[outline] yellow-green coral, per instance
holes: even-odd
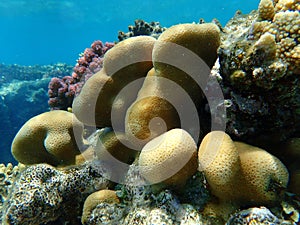
[[[272,20],[273,16],[274,16],[275,12],[274,6],[272,0],[261,0],[258,8],[259,18],[263,20]]]
[[[200,146],[198,156],[199,158],[200,168],[204,173],[212,190],[213,194],[223,201],[226,200],[231,200],[240,204],[272,204],[279,200],[281,195],[280,191],[277,192],[278,187],[286,188],[287,186],[289,175],[286,168],[279,159],[262,149],[239,142],[233,142],[228,135],[221,131],[213,131],[205,136]]]
[[[47,163],[54,165],[63,164],[74,164],[76,155],[80,154],[79,149],[84,146],[84,141],[82,136],[83,130],[83,124],[79,121],[76,118],[72,113],[60,110],[56,110],[54,111],[46,112],[32,118],[25,123],[16,135],[12,143],[11,149],[12,153],[16,160],[24,164]]]

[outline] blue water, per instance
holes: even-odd
[[[0,0],[0,25],[1,29],[0,42],[0,63],[11,64],[29,65],[38,64],[50,64],[60,62],[75,64],[79,54],[95,40],[110,41],[116,41],[118,32],[120,30],[127,32],[128,25],[133,24],[135,19],[143,19],[148,22],[153,21],[159,21],[161,25],[167,27],[178,23],[191,22],[199,22],[199,18],[203,18],[207,21],[217,18],[224,26],[239,8],[244,13],[248,13],[252,10],[257,8],[259,1],[257,0],[246,1],[242,0],[233,0],[229,1],[219,0],[212,1],[204,0],[193,1],[189,0],[165,1],[120,1],[112,0],[108,1],[96,0],[85,1],[73,0]]]

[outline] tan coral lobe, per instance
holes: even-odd
[[[159,183],[163,183],[170,187],[174,187],[184,185],[187,179],[193,175],[197,170],[197,158],[196,153],[197,147],[195,142],[191,136],[185,130],[179,129],[173,129],[155,138],[146,144],[140,153],[138,165],[139,165],[141,175],[151,184]]]
[[[152,57],[154,68],[149,71],[135,101],[129,108],[126,113],[125,130],[127,135],[140,141],[142,146],[148,141],[157,136],[173,128],[182,128],[186,130],[198,130],[200,125],[195,118],[194,124],[189,127],[183,127],[181,119],[179,109],[185,109],[186,113],[191,107],[187,105],[187,100],[179,91],[184,92],[192,102],[192,105],[197,109],[189,117],[197,117],[198,113],[197,111],[204,101],[204,96],[201,88],[200,83],[207,80],[211,68],[214,64],[217,58],[217,49],[220,43],[220,30],[215,24],[211,23],[205,24],[181,24],[170,27],[162,33],[154,45]],[[151,129],[150,125],[155,119],[154,125]]]
[[[107,52],[104,57],[103,68],[86,82],[82,89],[80,94],[74,100],[72,108],[74,113],[80,121],[88,125],[100,127],[112,127],[111,118],[112,107],[116,110],[115,114],[120,118],[116,118],[118,125],[122,126],[127,108],[136,97],[136,95],[140,86],[134,88],[136,90],[131,90],[126,92],[125,96],[120,96],[116,101],[116,97],[120,91],[130,83],[140,78],[145,77],[148,71],[152,68],[152,64],[151,60],[152,56],[152,49],[156,39],[148,36],[140,36],[127,39],[119,43]],[[117,103],[115,107],[113,103]]]
[[[13,141],[11,148],[12,153],[16,160],[24,164],[47,163],[54,165],[63,164],[74,164],[76,155],[80,154],[79,150],[83,145],[83,140],[82,136],[83,130],[83,124],[71,113],[60,110],[56,110],[43,113],[32,118],[25,123],[16,135]]]

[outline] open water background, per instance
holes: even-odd
[[[239,9],[244,13],[248,13],[252,10],[257,8],[259,0],[216,0],[212,1],[204,0],[193,1],[191,0],[139,1],[135,0],[127,1],[108,0],[110,1],[95,0],[0,0],[0,63],[11,64],[29,65],[40,64],[48,64],[60,62],[71,64],[75,64],[79,54],[95,40],[110,41],[116,41],[118,32],[120,30],[127,32],[128,25],[133,24],[135,19],[143,19],[148,22],[153,21],[159,21],[162,26],[168,27],[177,23],[194,22],[198,22],[200,18],[204,18],[206,22],[216,18],[224,25],[235,13]]]

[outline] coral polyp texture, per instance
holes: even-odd
[[[84,84],[90,77],[101,69],[103,65],[103,57],[106,52],[115,45],[112,43],[107,42],[104,44],[99,40],[97,40],[92,43],[90,48],[86,48],[77,61],[76,65],[73,69],[72,75],[61,77],[53,77],[49,83],[48,88],[48,94],[49,98],[48,103],[51,109],[56,109],[66,110],[73,105],[72,104],[74,97],[80,93],[81,89]]]
[[[151,36],[155,38],[158,38],[160,34],[166,30],[167,28],[161,26],[159,22],[153,22],[153,21],[149,23],[143,20],[139,19],[138,19],[134,21],[134,26],[132,25],[128,26],[128,30],[130,30],[126,33],[122,31],[119,31],[118,36],[118,40],[121,41],[131,37],[143,35]]]
[[[43,113],[32,118],[25,123],[16,135],[12,143],[11,150],[15,159],[24,164],[47,163],[54,165],[63,164],[74,164],[76,155],[80,154],[80,150],[84,147],[83,132],[83,124],[79,121],[76,118],[72,113],[61,110],[52,111]]]
[[[28,167],[21,174],[14,184],[14,187],[10,190],[9,199],[3,206],[3,216],[2,220],[4,224],[26,225],[39,224],[47,224],[51,222],[58,225],[64,221],[68,221],[72,224],[79,224],[78,217],[81,213],[81,203],[88,195],[97,190],[107,188],[110,182],[102,176],[106,173],[100,168],[91,163],[76,167],[59,170],[47,164],[40,164]]]
[[[139,156],[139,166],[141,175],[151,184],[162,183],[170,187],[180,187],[184,186],[186,181],[194,174],[196,173],[198,167],[197,158],[197,147],[195,142],[191,136],[185,131],[181,129],[173,129],[149,141],[143,148]]]
[[[205,73],[205,67],[208,72],[214,64],[217,57],[217,49],[220,43],[220,39],[219,28],[213,23],[205,24],[181,24],[172,26],[162,33],[154,45],[152,54],[153,68],[148,73],[135,101],[130,107],[126,113],[125,124],[126,133],[131,136],[139,140],[143,140],[146,142],[168,130],[180,127],[181,123],[179,115],[179,108],[190,108],[186,104],[187,99],[183,100],[186,93],[192,101],[192,105],[197,109],[190,117],[197,116],[197,111],[202,105],[204,98],[201,88],[198,81],[202,79],[206,81],[208,74]],[[202,70],[197,72],[195,77],[188,73],[188,68],[198,68],[198,66],[203,66]],[[158,120],[155,118],[159,118],[164,121],[164,125]],[[193,125],[199,126],[195,120]],[[194,129],[191,127],[183,129]]]
[[[91,216],[91,215],[98,205],[107,203],[108,204],[116,204],[120,203],[115,191],[111,190],[101,190],[96,192],[95,192],[88,196],[85,201],[84,203],[82,216],[81,220],[83,225],[84,224],[94,224],[96,221],[93,223],[90,222],[89,220]],[[99,223],[103,222],[105,222],[100,220]],[[109,214],[104,216],[108,216],[109,218]],[[119,218],[114,218],[117,219],[121,219]],[[104,211],[100,212],[103,213],[103,212]],[[95,218],[92,219],[95,220]],[[117,222],[117,221],[118,220],[114,221]]]
[[[203,171],[209,185],[213,194],[226,204],[229,201],[240,206],[260,204],[265,205],[274,205],[283,199],[283,194],[282,190],[287,187],[289,179],[289,174],[287,169],[279,159],[262,149],[239,142],[233,142],[228,135],[221,131],[213,131],[206,135],[201,143],[198,154],[199,160],[199,169]]]
[[[257,145],[264,145],[271,142],[283,141],[298,134],[300,129],[300,82],[299,78],[300,70],[300,15],[299,11],[300,5],[299,1],[295,0],[281,0],[277,1],[265,0],[261,0],[258,11],[254,11],[247,15],[236,14],[223,29],[222,38],[222,43],[219,49],[220,74],[224,83],[224,92],[225,98],[229,99],[231,106],[227,109],[229,120],[227,132],[236,138]]]

